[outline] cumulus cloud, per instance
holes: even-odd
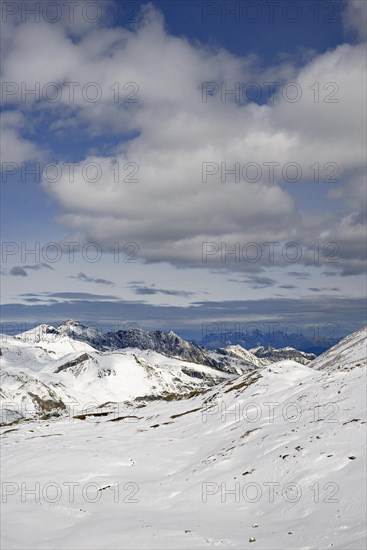
[[[10,110],[6,110],[1,113],[0,118],[0,132],[1,136],[0,145],[0,154],[2,161],[4,167],[6,163],[14,163],[19,164],[23,162],[36,160],[40,161],[45,155],[44,151],[31,139],[24,137],[24,132],[29,129],[29,123],[24,115],[20,111]]]
[[[139,23],[132,28],[98,26],[89,29],[75,27],[72,32],[79,33],[77,40],[70,39],[70,28],[64,24],[25,24],[14,28],[13,46],[3,61],[4,79],[17,82],[40,82],[41,88],[49,82],[59,83],[62,88],[61,100],[54,104],[43,100],[33,108],[47,112],[51,125],[75,125],[75,132],[88,132],[90,136],[115,135],[117,142],[108,155],[90,155],[81,159],[73,174],[63,168],[61,178],[56,182],[44,181],[44,188],[60,205],[62,212],[58,219],[71,231],[74,240],[98,242],[107,249],[113,242],[137,244],[140,259],[147,262],[170,262],[179,266],[203,266],[203,243],[257,243],[294,241],[307,248],[321,235],[324,241],[338,241],[338,262],[334,267],[346,274],[364,272],[362,232],[363,226],[359,216],[360,184],[354,184],[365,165],[365,90],[361,76],[365,69],[365,49],[363,44],[345,44],[313,57],[300,69],[287,62],[265,69],[252,54],[242,59],[222,49],[216,50],[169,34],[165,28],[162,14],[151,6],[143,6]],[[326,209],[326,215],[306,213],[290,192],[282,170],[289,163],[297,163],[301,170],[301,183],[312,181],[315,163],[323,170],[335,163],[339,179],[356,189],[355,200],[342,191],[328,197],[341,203],[341,217]],[[221,101],[221,87],[233,88],[236,82],[265,81],[295,81],[298,87],[288,88],[289,98],[279,91],[267,104],[237,102],[230,96]],[[82,86],[94,81],[102,92],[101,100],[94,103],[86,100]],[[232,169],[240,163],[240,182],[223,181],[223,168]],[[259,165],[262,173],[255,180],[252,171],[245,182],[241,168],[250,162]],[[93,163],[100,178],[94,184],[86,177],[84,166]],[[74,100],[71,105],[64,82],[77,82]],[[203,97],[203,82],[214,83],[213,94]],[[357,8],[350,3],[344,21],[352,21]],[[279,163],[280,169],[271,177],[267,163]],[[113,87],[116,82],[122,84],[117,102]],[[232,269],[244,270],[244,263],[228,263]],[[212,263],[222,264],[221,256],[217,254]],[[300,93],[299,101],[292,101],[292,93]],[[21,105],[29,115],[31,104]],[[313,262],[305,256],[299,263]]]

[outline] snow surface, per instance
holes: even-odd
[[[18,421],[2,428],[2,549],[73,549],[172,548],[303,549],[366,549],[365,459],[366,368],[360,357],[366,332],[353,335],[315,361],[312,368],[287,359],[222,381],[211,387],[201,385],[192,393],[171,394],[161,398],[120,403],[105,403],[84,415],[63,414],[59,419]],[[143,359],[163,369],[168,358],[147,350]],[[91,380],[104,363],[101,353],[98,366],[88,360],[86,380]],[[62,366],[63,360],[57,359],[52,367]],[[135,374],[131,365],[126,381]],[[43,372],[51,377],[53,371],[47,367]],[[136,380],[141,374],[136,364]],[[74,372],[66,384],[76,379]],[[70,483],[76,484],[71,492]]]
[[[335,369],[348,370],[353,368],[356,366],[367,366],[367,328],[363,328],[340,341],[337,345],[332,347],[317,358],[310,364],[313,368],[318,369],[334,370]]]

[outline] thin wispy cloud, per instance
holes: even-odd
[[[278,285],[279,288],[288,289],[295,289],[298,287],[295,285],[289,284],[286,284],[282,285]]]
[[[310,287],[307,289],[313,292],[317,292],[328,291],[336,292],[340,291],[340,288],[336,287],[320,287],[322,288],[316,287]]]
[[[311,277],[309,273],[308,272],[290,271],[291,272],[287,272],[287,275],[301,280],[304,279],[308,279]]]
[[[136,281],[138,282],[131,281],[129,286],[135,294],[140,295],[153,295],[160,294],[170,296],[175,296],[188,298],[196,294],[193,292],[185,291],[181,290],[165,289],[157,288],[154,284],[150,286],[146,286],[143,282]]]
[[[248,286],[254,289],[258,289],[270,287],[271,287],[277,284],[275,280],[265,276],[252,275],[244,278],[244,282],[248,284]]]
[[[92,283],[101,285],[110,286],[115,286],[115,285],[112,281],[102,278],[91,277],[82,272],[75,276],[69,276],[69,278],[78,280],[82,282],[88,283]]]

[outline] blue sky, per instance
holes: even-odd
[[[60,1],[57,14],[51,3],[42,2],[38,16],[27,14],[23,2],[2,3],[2,103],[1,108],[2,208],[2,320],[5,330],[17,325],[61,322],[71,317],[106,327],[134,323],[144,328],[168,329],[199,339],[204,325],[223,322],[296,324],[307,334],[315,324],[337,323],[340,336],[365,324],[365,86],[365,3],[359,0],[327,2],[300,1],[295,2],[163,1],[151,2],[100,2],[97,14],[94,1],[75,4],[73,18]]]

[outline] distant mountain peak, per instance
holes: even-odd
[[[307,353],[299,350],[293,347],[288,346],[280,348],[276,348],[269,345],[264,346],[259,346],[250,349],[250,352],[262,360],[264,364],[268,364],[283,360],[293,360],[299,363],[304,365],[308,364],[315,359],[316,355],[312,353]]]
[[[68,319],[66,322],[59,326],[71,326],[80,325],[83,324],[78,321],[73,319]]]
[[[88,329],[88,327],[82,323],[78,321],[73,319],[70,319],[68,320],[57,327],[59,329],[57,330],[67,329],[80,328],[84,329]]]

